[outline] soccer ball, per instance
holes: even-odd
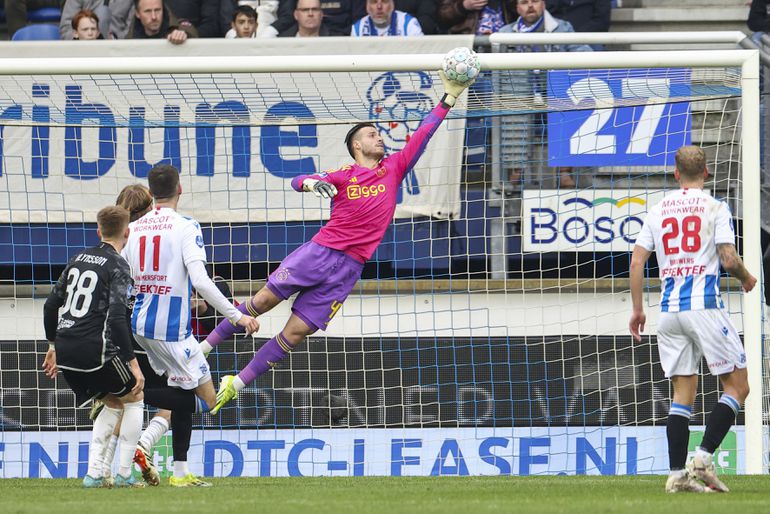
[[[444,58],[442,68],[447,78],[460,84],[467,84],[473,81],[478,75],[480,71],[480,64],[477,54],[470,49],[463,47],[459,47],[448,52]]]

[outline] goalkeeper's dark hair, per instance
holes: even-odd
[[[163,200],[172,198],[179,193],[179,171],[173,166],[165,164],[161,164],[153,167],[148,174],[148,185],[151,193],[155,200]]]
[[[353,150],[352,146],[353,140],[357,132],[361,129],[368,127],[374,128],[376,130],[375,124],[368,122],[357,123],[353,128],[350,129],[345,137],[345,144],[350,155],[354,158]]]

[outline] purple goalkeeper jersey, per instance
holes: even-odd
[[[310,175],[296,176],[291,183],[295,191],[302,191],[302,182],[308,178],[321,180],[334,184],[338,191],[332,202],[330,220],[311,240],[328,248],[339,250],[363,263],[370,259],[383,237],[394,216],[400,184],[406,173],[412,169],[422,154],[428,142],[448,113],[449,108],[440,102],[423,121],[402,150],[385,158],[373,169],[354,164],[345,166],[337,170]]]

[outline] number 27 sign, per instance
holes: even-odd
[[[690,144],[691,139],[690,92],[690,73],[682,69],[620,69],[616,70],[556,70],[548,72],[548,132],[549,166],[626,166],[673,165],[675,152],[680,146]]]

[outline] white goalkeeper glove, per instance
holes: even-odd
[[[313,192],[317,197],[330,198],[334,197],[338,192],[336,188],[333,184],[316,179],[308,178],[302,182],[303,191],[309,192]]]
[[[475,79],[463,84],[461,84],[452,80],[447,77],[443,70],[439,70],[438,72],[444,86],[445,93],[442,102],[451,107],[455,105],[456,100],[463,92],[467,88],[475,81]]]

